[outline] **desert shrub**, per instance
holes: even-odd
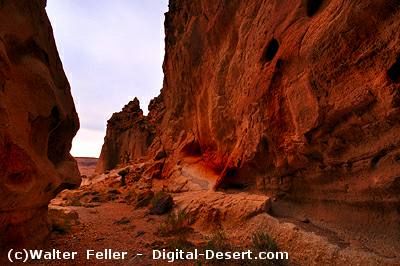
[[[91,202],[102,202],[102,200],[100,196],[94,196],[93,198],[92,196]]]
[[[176,238],[173,239],[168,242],[168,249],[172,251],[175,251],[176,249],[181,250],[190,250],[194,248],[195,247],[194,244],[187,240],[187,238],[181,235]]]
[[[75,206],[79,207],[82,206],[82,202],[80,201],[79,197],[73,197],[66,202],[66,206]]]
[[[142,191],[137,194],[136,197],[136,201],[135,208],[139,208],[143,207],[148,206],[148,205],[152,200],[154,196],[154,192],[150,190],[145,190],[147,191]]]
[[[203,253],[207,250],[219,251],[223,252],[228,251],[232,251],[236,248],[230,244],[225,232],[223,230],[219,230],[206,237],[206,243],[205,245],[201,247]],[[227,260],[219,260],[215,258],[210,260],[206,261],[202,259],[196,262],[199,265],[205,264],[206,265],[237,265],[237,261]]]
[[[126,194],[125,199],[128,203],[129,204],[132,202],[135,197],[135,193],[131,191],[128,191],[127,196]]]
[[[150,214],[155,214],[159,215],[164,214],[172,210],[173,206],[173,199],[171,195],[162,191],[158,191],[154,196],[151,202],[151,205]]]
[[[258,232],[253,233],[252,238],[252,244],[254,249],[258,251],[269,251],[274,252],[278,250],[278,248],[276,243],[267,233],[260,231],[256,231]]]
[[[82,196],[83,197],[90,195],[91,195],[91,192],[89,191],[87,191],[83,193]]]
[[[226,251],[231,249],[232,247],[229,243],[226,235],[224,231],[223,230],[219,230],[207,237],[207,243],[205,247],[205,249],[208,249],[217,251]]]
[[[164,222],[159,226],[158,230],[158,234],[161,236],[167,236],[180,234],[183,235],[191,231],[192,231],[190,225],[193,224],[193,219],[183,210],[177,210],[179,211],[169,213]]]
[[[258,252],[262,251],[271,252],[276,252],[278,251],[278,247],[276,242],[266,233],[262,231],[258,231],[253,233],[252,238],[252,247],[253,251],[257,251]],[[243,265],[262,266],[275,266],[286,265],[285,261],[279,260],[280,259],[277,259],[273,260],[258,260],[248,261]]]
[[[107,191],[109,192],[107,193],[114,194],[121,194],[121,192],[117,189],[111,189]]]
[[[208,250],[206,249],[217,251],[241,251],[243,247],[241,247],[231,244],[228,239],[225,232],[222,230],[218,230],[211,235],[206,238],[207,242],[205,246],[202,247],[203,250]],[[209,265],[226,265],[261,266],[276,266],[285,265],[285,261],[275,260],[251,260],[247,259],[239,260],[219,260],[214,258],[214,259],[207,261],[201,260],[196,262],[200,265],[204,264]],[[273,239],[267,234],[263,232],[255,232],[252,236],[252,245],[250,249],[255,253],[262,251],[269,251],[273,252],[278,251],[277,245]]]
[[[125,168],[118,172],[118,175],[122,176],[121,177],[121,186],[126,186],[126,176],[129,174],[130,170],[128,167],[126,168]]]

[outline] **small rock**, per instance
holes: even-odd
[[[154,241],[148,246],[151,247],[153,249],[160,249],[165,248],[167,247],[166,242],[160,241]]]
[[[114,224],[122,225],[130,223],[130,219],[129,219],[125,217],[121,218],[121,219],[114,222]]]
[[[308,218],[304,218],[300,220],[302,221],[300,222],[307,223],[307,224],[311,222],[310,221]]]
[[[83,207],[88,208],[92,208],[97,207],[102,205],[99,203],[87,203],[83,205]]]
[[[145,232],[143,231],[138,231],[135,237],[136,237],[136,238],[141,236],[145,234]]]
[[[110,189],[108,192],[108,193],[113,194],[121,194],[121,192],[117,189]]]

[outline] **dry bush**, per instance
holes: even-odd
[[[158,229],[158,233],[160,236],[183,235],[193,230],[190,226],[193,224],[193,219],[183,210],[177,210],[179,211],[169,213],[164,222],[165,223],[162,223]]]
[[[253,233],[252,238],[253,249],[259,251],[263,251],[274,252],[278,251],[278,248],[276,243],[267,233],[260,231],[256,231],[258,232]]]
[[[156,193],[151,201],[150,215],[151,214],[161,215],[170,212],[172,209],[174,204],[173,199],[171,195],[165,192],[161,191],[160,191]]]

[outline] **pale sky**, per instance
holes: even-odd
[[[163,75],[162,70],[162,63],[164,55],[164,14],[168,8],[168,0],[48,0],[46,9],[52,25],[58,49],[65,71],[70,83],[74,100],[80,120],[81,128],[74,140],[71,152],[74,156],[98,157],[102,146],[106,128],[106,121],[111,117],[112,113],[120,111],[124,105],[135,97],[139,98],[143,110],[147,114],[147,107],[150,100],[159,94],[162,84]]]

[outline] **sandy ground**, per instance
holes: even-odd
[[[81,174],[86,176],[88,177],[94,174],[95,172],[96,165],[98,160],[98,158],[84,157],[75,157],[76,161],[77,161],[79,170]]]
[[[157,236],[158,225],[165,219],[165,216],[149,215],[147,208],[135,210],[132,206],[125,203],[103,203],[98,206],[93,208],[68,206],[79,213],[80,224],[74,227],[70,233],[66,234],[53,233],[48,245],[48,250],[57,249],[61,251],[78,252],[75,261],[65,261],[37,262],[31,264],[42,265],[165,265],[172,264],[165,262],[152,260],[152,249],[160,249],[167,248],[167,244],[171,237],[161,237]],[[103,252],[106,248],[115,251],[128,253],[125,260],[99,260],[92,258],[88,261],[86,257],[87,250],[99,251]],[[194,265],[194,262],[190,263],[180,262],[173,265]]]

